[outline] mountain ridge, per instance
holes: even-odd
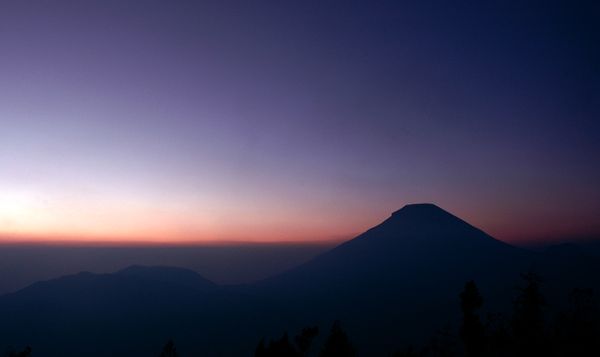
[[[0,315],[15,323],[11,326],[0,326],[0,349],[10,337],[10,343],[31,343],[48,355],[74,356],[88,350],[100,331],[110,331],[105,348],[119,345],[127,335],[134,355],[147,354],[152,346],[145,346],[149,337],[162,341],[173,337],[189,351],[219,355],[236,355],[252,350],[260,337],[284,330],[293,330],[317,323],[341,319],[356,343],[374,352],[386,352],[398,342],[398,335],[414,342],[432,334],[441,324],[459,319],[456,301],[466,281],[475,280],[486,300],[486,309],[493,311],[508,311],[520,273],[536,267],[549,278],[549,287],[560,293],[576,284],[582,284],[595,276],[589,272],[600,272],[600,265],[591,259],[578,259],[574,252],[567,254],[548,254],[536,253],[501,242],[479,229],[433,204],[414,204],[402,207],[376,226],[299,266],[256,283],[238,286],[220,286],[187,269],[133,265],[109,274],[80,273],[34,284],[15,293],[0,296]],[[61,350],[66,336],[84,333],[90,334],[79,340],[72,351]],[[104,349],[95,355],[114,355],[114,351]],[[130,337],[131,329],[139,329],[138,335]],[[561,271],[560,266],[569,266],[570,272]],[[233,344],[225,336],[236,336]]]

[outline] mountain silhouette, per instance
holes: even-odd
[[[403,344],[418,342],[446,323],[456,324],[460,316],[458,297],[466,281],[475,280],[485,300],[484,310],[509,312],[520,273],[535,270],[545,279],[544,287],[550,298],[558,300],[564,291],[587,284],[600,288],[598,258],[584,256],[574,247],[557,247],[546,252],[533,252],[504,243],[433,204],[414,204],[403,207],[377,226],[291,270],[253,284],[238,286],[219,286],[188,269],[132,266],[111,274],[81,273],[35,284],[12,294],[0,296],[0,316],[9,323],[0,325],[0,346],[27,344],[34,346],[40,355],[74,356],[83,354],[91,356],[150,355],[172,337],[177,343],[178,349],[205,355],[243,355],[252,351],[260,338],[278,333],[283,330],[298,331],[304,326],[318,325],[325,332],[332,321],[341,320],[348,334],[359,349],[374,354],[386,354]]]
[[[415,204],[406,206],[392,214],[388,219],[353,239],[329,251],[298,267],[259,283],[258,285],[272,289],[274,293],[288,294],[305,298],[316,293],[317,296],[333,289],[357,291],[366,287],[383,289],[387,292],[400,289],[406,294],[406,288],[425,288],[429,285],[437,288],[441,285],[462,284],[466,278],[474,279],[496,273],[507,274],[523,269],[532,256],[531,252],[510,245],[495,239],[487,234],[433,204]],[[505,272],[498,272],[502,268],[506,268]]]
[[[426,329],[440,327],[431,325],[432,320],[455,321],[459,316],[453,307],[466,280],[475,280],[486,295],[492,296],[489,306],[506,309],[504,301],[509,301],[520,272],[527,270],[535,258],[533,253],[500,241],[433,204],[411,204],[395,212],[386,220],[356,237],[296,268],[258,283],[257,287],[266,291],[265,295],[273,296],[298,310],[294,315],[304,317],[297,324],[302,325],[321,316],[334,320],[341,319],[351,334],[364,337],[364,344],[386,346],[397,343],[399,335],[412,340],[432,333]],[[397,321],[402,321],[413,328],[407,332]],[[306,304],[314,307],[310,312],[304,311]],[[372,325],[373,316],[377,316],[377,325]]]
[[[183,286],[206,291],[214,289],[218,286],[214,283],[204,278],[192,270],[172,267],[158,266],[147,266],[133,265],[117,272],[116,275],[139,279],[143,281],[173,284],[179,286]]]
[[[248,342],[237,341],[242,350],[251,350],[259,334],[247,334],[249,323],[254,328],[261,326],[262,322],[256,323],[263,316],[279,316],[271,308],[251,296],[221,288],[191,270],[169,267],[152,267],[132,266],[111,274],[97,274],[85,272],[33,284],[17,292],[0,296],[0,314],[3,322],[0,326],[0,350],[11,345],[33,345],[37,356],[132,356],[153,355],[169,338],[176,338],[187,351],[202,348],[198,353],[216,354],[221,345],[227,346],[227,336],[233,332],[245,337]],[[262,318],[266,322],[277,326],[267,318]]]

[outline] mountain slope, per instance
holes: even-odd
[[[508,309],[514,295],[514,287],[518,282],[520,272],[528,270],[535,258],[533,253],[501,242],[431,203],[406,206],[395,212],[385,221],[355,238],[331,250],[296,268],[257,284],[259,291],[294,310],[298,326],[314,320],[328,320],[341,319],[358,342],[372,350],[390,351],[403,337],[412,342],[424,336],[431,336],[434,330],[449,322],[457,321],[459,314],[457,298],[467,280],[475,280],[486,298],[486,306],[493,310]]]
[[[263,324],[258,318],[264,316],[279,316],[271,308],[250,296],[223,289],[193,272],[185,269],[166,267],[149,267],[133,266],[111,274],[95,274],[86,272],[37,283],[17,292],[0,297],[0,314],[3,322],[0,326],[0,349],[10,345],[31,345],[37,355],[44,356],[137,356],[156,354],[167,339],[174,338],[188,352],[218,354],[224,351],[251,350],[260,335],[247,332]],[[230,334],[244,336],[234,346],[226,342]],[[270,319],[264,319],[264,323],[274,324]]]
[[[173,267],[157,266],[150,267],[146,266],[134,265],[116,272],[116,275],[133,278],[148,282],[166,283],[184,287],[207,291],[215,289],[218,285],[204,278],[195,272],[191,270]]]
[[[174,338],[179,348],[191,354],[233,356],[250,354],[260,337],[277,335],[286,330],[292,333],[305,326],[318,324],[325,332],[333,320],[340,319],[352,340],[367,355],[385,355],[403,345],[420,342],[448,323],[456,326],[460,314],[458,296],[467,280],[475,280],[485,300],[484,311],[509,313],[521,272],[533,269],[544,278],[544,293],[553,301],[560,301],[574,287],[600,287],[600,260],[568,247],[561,247],[542,253],[536,253],[503,243],[431,203],[406,206],[372,229],[294,269],[252,285],[230,287],[218,286],[192,271],[177,268],[132,266],[112,274],[82,273],[35,284],[15,293],[0,297],[0,314],[4,322],[0,327],[0,346],[31,344],[38,355],[138,356],[155,354],[167,338]]]
[[[293,310],[299,326],[315,321],[341,319],[357,343],[371,351],[386,354],[403,341],[408,344],[433,335],[435,330],[449,323],[456,327],[460,316],[458,296],[467,280],[475,280],[485,300],[484,312],[500,312],[509,316],[522,272],[534,271],[544,278],[543,291],[549,298],[550,305],[559,305],[573,287],[599,286],[600,261],[576,254],[536,253],[501,242],[455,216],[432,204],[417,204],[406,206],[392,214],[387,220],[349,241],[296,268],[257,284],[259,290]]]
[[[300,294],[311,286],[328,285],[328,289],[334,286],[343,286],[354,285],[358,282],[368,281],[372,285],[422,280],[420,273],[429,276],[441,274],[440,278],[448,279],[452,274],[461,279],[474,278],[486,268],[496,270],[499,264],[519,265],[531,257],[531,253],[497,240],[431,203],[408,205],[392,214],[388,219],[355,238],[321,255],[299,267],[264,281],[259,285],[279,290],[282,284],[289,287],[281,291],[298,290]],[[301,286],[291,287],[301,282]]]

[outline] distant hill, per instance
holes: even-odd
[[[30,344],[42,355],[74,356],[84,354],[90,356],[148,355],[157,351],[167,338],[175,338],[181,350],[206,355],[249,355],[261,336],[273,336],[287,329],[291,333],[306,325],[321,325],[324,331],[333,320],[340,319],[359,348],[363,355],[386,354],[409,342],[417,343],[447,323],[456,324],[459,313],[458,296],[467,280],[475,279],[484,298],[486,311],[509,312],[520,273],[532,270],[544,277],[544,293],[559,305],[572,287],[600,287],[600,260],[570,246],[559,247],[543,252],[534,252],[501,242],[431,203],[404,206],[383,222],[355,238],[293,269],[255,284],[238,286],[218,286],[192,271],[178,268],[133,266],[111,274],[82,273],[34,284],[13,294],[0,297],[0,315],[6,323],[0,325],[0,346]]]
[[[168,267],[151,267],[133,266],[111,274],[94,274],[86,272],[37,283],[17,292],[0,297],[0,352],[6,346],[32,345],[36,356],[139,356],[156,354],[167,339],[174,338],[188,351],[217,354],[222,345],[230,349],[229,334],[246,336],[247,344],[243,343],[243,338],[236,341],[243,350],[252,350],[256,340],[261,336],[250,332],[264,324],[277,325],[262,316],[278,316],[270,307],[249,296],[221,288],[190,270]]]
[[[151,267],[135,265],[119,271],[115,274],[120,276],[139,280],[141,282],[171,284],[175,287],[187,287],[195,290],[204,291],[209,291],[214,290],[217,286],[216,284],[202,277],[194,271],[179,268],[169,267]]]

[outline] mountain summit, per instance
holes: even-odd
[[[353,255],[349,258],[354,266],[361,261],[368,261],[372,255],[373,264],[389,259],[399,262],[404,261],[413,261],[426,262],[434,258],[439,264],[439,260],[462,258],[466,256],[475,256],[496,255],[504,252],[521,250],[495,239],[486,233],[437,206],[429,203],[407,205],[391,214],[389,218],[351,240],[316,258],[315,260],[328,259],[336,255]]]
[[[396,211],[392,213],[392,216],[396,216],[402,214],[406,214],[409,212],[418,214],[423,215],[440,213],[445,214],[449,214],[448,212],[439,207],[435,204],[431,203],[417,203],[413,204],[408,204]]]
[[[499,241],[454,215],[431,203],[422,203],[418,204],[410,204],[392,213],[390,217],[379,225],[358,236],[355,240],[364,239],[371,239],[376,240],[391,239],[403,241],[407,246],[402,249],[413,249],[420,245],[428,245],[426,249],[433,250],[449,245],[470,246],[478,246],[489,245],[506,248],[510,245]]]
[[[391,283],[396,287],[417,282],[421,285],[455,281],[459,285],[488,271],[497,271],[499,267],[510,265],[514,266],[526,256],[528,252],[495,239],[481,230],[433,204],[410,204],[396,211],[383,222],[350,240],[296,268],[263,282],[266,286],[271,286],[276,290],[304,296],[310,295],[313,289],[319,292],[338,286],[342,289],[363,283],[381,288]],[[284,289],[278,285],[285,285]]]
[[[453,222],[456,224],[459,222],[466,223],[457,217],[453,215],[434,204],[428,203],[420,203],[418,204],[410,204],[392,213],[390,217],[385,222],[401,223],[405,224],[405,229],[410,226],[414,229],[418,228],[420,233],[425,233],[421,230],[427,230],[434,227],[441,228],[440,226],[444,226]]]

